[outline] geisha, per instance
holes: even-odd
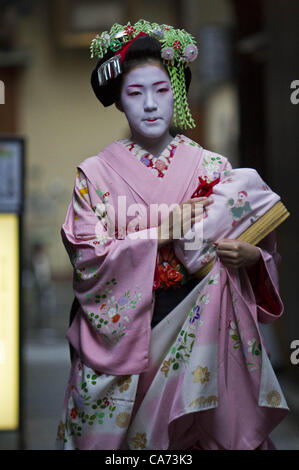
[[[254,169],[233,169],[226,158],[205,149],[182,134],[171,135],[172,124],[182,129],[195,126],[186,98],[191,78],[189,64],[198,56],[194,38],[185,31],[140,20],[134,25],[116,25],[93,40],[90,51],[99,59],[92,73],[91,83],[96,96],[104,106],[114,105],[126,116],[131,136],[111,143],[96,155],[86,159],[78,166],[73,195],[62,230],[62,237],[74,269],[74,300],[67,337],[71,348],[72,364],[64,402],[63,416],[58,429],[57,446],[64,449],[274,449],[269,434],[287,413],[288,407],[271,365],[259,328],[259,322],[269,323],[282,316],[283,306],[278,290],[277,265],[280,259],[276,250],[275,229],[289,215],[278,195],[272,192]],[[162,204],[169,209],[154,222],[150,215],[152,206]],[[202,242],[191,249],[185,244],[199,233]],[[124,198],[131,209],[123,212],[118,198]],[[111,224],[112,213],[116,222]]]

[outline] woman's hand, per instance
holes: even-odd
[[[194,224],[200,221],[203,217],[204,207],[214,202],[212,198],[202,197],[197,197],[189,200],[181,204],[172,211],[169,214],[161,223],[158,227],[158,249],[162,246],[169,243],[173,240],[175,235],[179,232],[180,236],[183,236],[192,226]],[[183,206],[188,206],[186,205],[191,205],[191,210],[184,210]]]
[[[252,266],[257,263],[261,256],[260,250],[257,247],[246,242],[232,239],[225,239],[225,238],[215,243],[216,247],[216,252],[220,259],[223,264],[227,267],[233,267],[235,268]]]

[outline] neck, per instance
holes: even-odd
[[[160,156],[163,151],[169,144],[173,139],[173,138],[169,132],[165,133],[165,135],[161,136],[158,138],[154,138],[150,137],[150,138],[139,135],[134,134],[132,130],[131,140],[135,142],[155,157],[156,157]]]

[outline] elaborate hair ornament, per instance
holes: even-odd
[[[123,72],[122,71],[121,65],[125,57],[127,50],[133,41],[141,36],[146,36],[155,37],[161,44],[161,58],[168,71],[174,96],[174,124],[182,128],[191,128],[195,127],[195,123],[192,117],[187,100],[184,69],[186,67],[195,60],[198,54],[198,50],[194,38],[184,30],[176,29],[171,26],[163,24],[151,23],[145,20],[140,20],[132,26],[130,22],[125,26],[118,24],[114,24],[111,28],[109,32],[105,31],[99,36],[98,34],[92,41],[90,48],[92,58],[96,55],[100,60],[106,55],[109,50],[114,52],[114,56],[101,64],[98,70],[98,78],[100,87]]]
[[[99,85],[101,86],[105,84],[108,80],[115,78],[119,75],[121,74],[121,57],[118,53],[118,55],[114,56],[108,60],[103,63],[98,69],[98,77]]]

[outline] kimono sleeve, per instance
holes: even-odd
[[[284,308],[279,292],[279,283],[278,268],[281,258],[277,251],[276,232],[274,230],[258,243],[257,248],[259,248],[261,255],[259,262],[254,266],[246,268],[248,273],[255,297],[257,306],[257,314],[258,320],[262,323],[271,323],[282,315]]]
[[[198,240],[203,244],[198,248],[185,249],[186,239],[175,241],[175,253],[191,274],[201,276],[201,269],[215,257],[216,249],[212,242],[223,238],[236,239],[253,223],[258,212],[265,213],[266,209],[272,207],[280,198],[267,187],[255,169],[245,168],[232,170],[228,161],[220,176],[220,180],[213,190],[215,203],[207,208],[208,215],[204,216],[201,222],[195,228],[194,232],[199,234]],[[247,271],[255,297],[259,322],[269,323],[283,314],[283,305],[278,290],[278,278],[277,265],[280,259],[276,246],[275,233],[271,232],[257,244],[261,254],[258,264]]]
[[[79,169],[76,179],[73,195],[61,233],[64,244],[74,268],[74,293],[81,307],[70,329],[68,338],[73,346],[89,366],[107,373],[128,373],[144,367],[147,361],[147,351],[150,339],[150,326],[153,297],[153,283],[158,243],[157,239],[156,228],[142,230],[136,234],[130,234],[121,240],[110,236],[106,197],[95,189],[83,172]]]

